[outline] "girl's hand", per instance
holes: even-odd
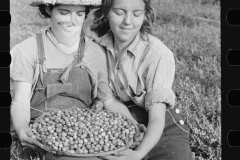
[[[129,148],[133,149],[137,147],[141,142],[143,139],[145,132],[146,134],[147,128],[142,124],[138,124],[139,129],[140,133],[137,137],[135,137],[134,141],[131,147]]]
[[[95,110],[102,110],[103,108],[103,102],[96,98],[96,99],[93,100],[93,102],[92,109]]]
[[[129,149],[122,151],[115,154],[116,155],[102,156],[101,158],[109,160],[140,160],[144,157],[140,157],[141,154],[136,151],[130,150],[132,149]]]
[[[11,107],[11,114],[13,126],[19,138],[23,145],[27,145],[25,144],[36,146],[41,146],[42,144],[36,140],[32,132],[30,126],[29,128],[29,123],[31,118],[30,109],[30,101],[32,84],[27,82],[18,81],[14,81],[14,87],[15,91],[14,92],[14,96]]]
[[[21,141],[22,145],[27,145],[33,148],[37,146],[42,148],[44,147],[43,144],[41,144],[38,140],[37,142],[36,138],[32,132],[30,127],[26,125],[22,125],[20,128],[20,126],[16,127],[15,128],[17,134],[20,141]]]

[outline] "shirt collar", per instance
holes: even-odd
[[[113,43],[113,33],[110,31],[108,31],[101,39],[99,42],[99,44],[105,47],[110,50],[114,50]]]
[[[133,40],[127,50],[131,52],[134,56],[136,56],[138,52],[138,47],[137,47],[139,42],[141,41],[140,34],[141,33],[138,33]]]
[[[109,50],[114,51],[114,48],[113,43],[114,39],[112,31],[110,31],[106,33],[102,38],[99,43],[100,43],[100,45],[104,46]],[[127,48],[127,52],[128,51],[134,55],[135,57],[137,54],[138,44],[141,40],[140,35],[140,33],[138,33],[131,43],[129,47]]]

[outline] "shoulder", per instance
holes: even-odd
[[[144,45],[147,45],[154,55],[155,54],[156,56],[167,55],[171,55],[173,54],[171,50],[161,41],[156,37],[149,34],[145,35],[147,36],[147,40],[145,40],[142,42],[146,44]]]
[[[146,56],[146,57],[149,61],[158,63],[163,60],[165,60],[169,62],[174,65],[175,65],[174,55],[173,54],[171,50],[161,41],[156,37],[149,34],[147,34],[147,39],[145,40],[143,40],[143,42],[146,46],[148,48],[148,52]]]
[[[15,80],[22,81],[26,82],[33,83],[34,70],[36,57],[37,55],[37,46],[36,39],[34,36],[27,39],[16,45],[12,48],[10,52],[12,60],[11,59],[10,70],[10,77]]]
[[[10,52],[11,54],[11,56],[15,56],[17,54],[21,54],[21,56],[23,56],[27,58],[32,58],[32,59],[36,57],[37,51],[37,47],[36,36],[31,36],[33,37],[28,38],[25,40],[16,45],[12,48]]]
[[[96,42],[92,39],[89,39],[89,42],[85,37],[86,43],[86,47],[85,49],[83,61],[84,63],[89,69],[92,75],[94,75],[96,79],[99,75],[103,76],[102,75],[106,78],[107,78],[107,66],[106,55],[104,49]]]
[[[86,62],[85,63],[97,69],[97,68],[105,65],[106,63],[106,55],[104,50],[102,46],[101,46],[96,42],[92,39],[89,39],[85,38],[86,42],[86,46],[84,54],[84,59],[82,59]]]
[[[90,51],[91,54],[96,54],[105,56],[105,53],[103,47],[101,45],[100,46],[98,42],[95,42],[97,41],[89,37],[85,36],[86,46],[86,50],[88,55]]]
[[[15,45],[13,48],[17,48],[15,47],[22,49],[26,49],[26,45],[27,46],[29,46],[27,48],[32,48],[33,46],[30,47],[29,45],[33,45],[33,43],[35,47],[37,42],[36,41],[36,35],[34,35],[30,37]]]

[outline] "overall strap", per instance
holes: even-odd
[[[41,33],[37,33],[36,36],[37,43],[38,49],[38,58],[36,62],[37,63],[39,63],[39,67],[40,71],[39,70],[40,74],[40,80],[43,86],[43,72],[46,72],[46,67],[44,65],[44,61],[46,60],[45,55],[43,43],[42,35]]]
[[[75,66],[79,63],[81,63],[84,56],[85,45],[85,41],[83,31],[80,36],[80,40],[78,50],[78,52],[73,61],[65,70],[61,76],[60,78],[59,78],[62,83],[65,83],[70,75],[74,70]]]
[[[82,60],[84,56],[85,46],[85,42],[84,35],[85,34],[81,33],[79,45],[78,50],[78,52],[75,59],[76,59],[76,64],[82,61]]]
[[[107,69],[109,75],[110,72],[110,65],[109,58],[108,51],[106,47],[102,46],[103,50],[104,49],[106,57],[107,65]],[[110,76],[108,76],[108,80],[110,83]]]

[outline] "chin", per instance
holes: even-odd
[[[119,37],[119,40],[123,42],[126,42],[132,39],[134,37],[128,37],[130,36],[126,37]]]
[[[69,33],[73,33],[71,34],[75,33],[74,34],[82,33],[80,31],[76,30],[65,30],[65,32]]]
[[[60,28],[64,31],[71,32],[79,32],[79,28],[77,27],[73,28],[69,27],[64,27]]]

